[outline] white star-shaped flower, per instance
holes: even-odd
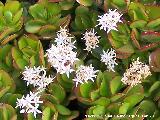
[[[103,54],[101,54],[101,61],[104,62],[107,67],[109,71],[111,71],[115,72],[114,69],[115,65],[119,65],[116,63],[116,54],[115,50],[114,50],[111,48],[110,52],[108,48],[107,52],[103,51]]]
[[[71,37],[71,35],[65,27],[64,28],[60,27],[60,29],[57,33],[57,37],[55,39],[56,44],[59,45],[69,45],[74,46],[75,41],[72,42],[73,37]]]
[[[84,84],[84,81],[86,83],[90,80],[94,82],[94,77],[95,79],[97,75],[95,74],[99,71],[98,70],[94,70],[94,67],[92,67],[92,63],[90,66],[85,66],[83,65],[79,66],[79,67],[76,72],[76,76],[75,79],[72,80],[76,83],[76,88],[79,83]]]
[[[33,113],[35,118],[36,118],[37,113],[42,113],[39,109],[38,111],[39,104],[43,103],[43,101],[40,101],[40,96],[38,95],[39,93],[38,92],[34,93],[30,92],[31,93],[26,95],[28,96],[24,97],[23,95],[21,99],[17,99],[16,105],[17,103],[16,108],[19,107],[20,107],[21,110],[20,113]]]
[[[23,79],[27,82],[27,86],[30,84],[34,86],[34,87],[38,87],[38,90],[46,88],[46,86],[50,84],[53,80],[55,78],[48,76],[50,77],[46,77],[46,73],[45,69],[47,68],[42,67],[38,66],[40,67],[36,67],[34,66],[33,68],[28,66],[29,67],[25,66],[25,68],[22,74],[23,74]]]
[[[70,74],[73,70],[74,71],[72,67],[73,67],[73,63],[77,60],[79,59],[76,57],[77,53],[73,51],[73,47],[68,45],[59,45],[57,46],[52,44],[51,48],[47,50],[46,56],[48,57],[48,60],[51,64],[57,71],[57,73],[59,72],[61,74],[66,73],[69,78],[69,72]]]
[[[139,58],[137,58],[137,60],[133,62],[132,63],[130,66],[130,68],[126,70],[126,72],[124,74],[122,79],[121,80],[123,83],[128,85],[133,86],[137,85],[138,83],[142,83],[142,80],[146,78],[150,75],[151,75],[150,69],[149,66],[139,61]]]
[[[86,49],[84,49],[88,51],[88,52],[92,50],[90,49],[94,49],[99,46],[97,45],[99,42],[99,40],[98,40],[100,36],[96,36],[96,31],[95,33],[94,29],[89,30],[91,31],[86,31],[82,39],[86,40],[85,41]]]
[[[100,29],[104,29],[103,30],[107,31],[108,34],[111,30],[116,30],[117,32],[117,28],[115,27],[117,27],[117,23],[120,22],[122,22],[120,19],[122,15],[123,14],[118,13],[116,9],[112,11],[113,10],[109,9],[109,12],[104,14],[105,15],[98,16],[99,18],[97,21],[99,22],[97,26],[100,25]]]

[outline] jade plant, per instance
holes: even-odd
[[[159,80],[160,64],[160,50],[159,46],[160,40],[160,27],[159,0],[69,0],[6,0],[4,3],[0,2],[0,93],[0,120],[120,120],[160,120],[160,84]]]

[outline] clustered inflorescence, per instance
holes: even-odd
[[[37,90],[34,92],[29,91],[31,92],[25,96],[27,97],[22,96],[22,98],[21,99],[17,99],[17,104],[16,108],[19,107],[20,107],[21,110],[20,113],[33,113],[35,118],[37,114],[38,113],[42,113],[38,108],[40,103],[44,103],[40,99],[41,94],[48,85],[52,82],[54,78],[49,76],[50,77],[46,77],[46,73],[45,69],[47,68],[41,67],[36,67],[34,66],[33,68],[29,67],[25,67],[25,69],[23,73],[22,72],[23,76],[23,81],[24,79],[27,83],[27,87],[29,85],[34,85],[32,86],[37,87]]]
[[[46,57],[48,58],[48,61],[54,69],[56,69],[57,73],[64,74],[66,74],[69,79],[71,73],[75,71],[75,76],[73,80],[75,83],[76,88],[80,82],[80,84],[88,83],[88,81],[93,81],[93,83],[97,75],[95,74],[99,71],[98,70],[94,70],[94,68],[91,63],[89,66],[81,65],[76,68],[75,67],[74,65],[76,61],[78,61],[75,43],[74,38],[64,26],[64,28],[60,27],[60,29],[57,33],[57,37],[55,39],[55,43],[50,46],[52,47],[48,49],[46,53]],[[40,94],[41,96],[43,90],[51,83],[53,82],[54,77],[48,76],[47,78],[46,73],[46,68],[42,67],[36,67],[34,66],[33,68],[29,67],[25,67],[25,69],[23,73],[23,79],[27,82],[27,86],[32,85],[37,88],[37,92],[31,92],[24,97],[24,95],[21,99],[17,99],[17,104],[16,108],[20,106],[21,110],[20,113],[33,113],[36,118],[36,113],[42,113],[38,108],[40,103],[44,103],[40,99]],[[139,61],[139,57],[137,60],[133,62],[129,69],[127,69],[122,78],[121,81],[125,84],[132,86],[137,85],[137,84],[142,82],[142,79],[144,79],[151,74],[149,67],[145,64]],[[104,29],[108,33],[112,30],[116,30],[117,24],[118,22],[122,22],[120,19],[122,15],[118,13],[116,9],[112,11],[109,8],[109,12],[101,16],[99,16],[98,22],[99,22],[97,26],[100,26],[100,29]],[[116,52],[113,48],[107,50],[107,51],[103,50],[101,56],[101,62],[105,63],[107,67],[108,71],[110,71],[115,72],[114,67],[119,64],[116,61]],[[85,41],[86,48],[84,49],[90,52],[98,46],[100,36],[95,35],[97,34],[94,29],[89,30],[91,31],[86,31],[83,35],[82,39]]]
[[[90,80],[94,82],[94,79],[92,78],[96,78],[96,75],[95,75],[98,71],[99,70],[94,71],[94,67],[91,66],[93,65],[87,66],[82,65],[80,66],[79,67],[76,72],[76,76],[75,79],[72,80],[76,82],[76,86],[77,88],[78,83],[84,84],[85,81],[87,84],[88,80]]]
[[[98,47],[99,40],[97,40],[101,37],[100,36],[96,36],[96,31],[95,33],[94,29],[93,29],[89,31],[86,31],[82,39],[86,40],[85,41],[86,47],[87,48],[83,50],[87,50],[88,52],[90,51],[93,52],[91,50],[96,48],[97,47]]]
[[[142,82],[142,80],[149,76],[150,75],[151,75],[150,69],[149,66],[139,61],[139,58],[137,58],[137,60],[133,62],[130,66],[130,68],[125,71],[127,72],[125,72],[123,77],[121,81],[125,84],[127,84],[131,86],[133,86],[137,85],[137,84]]]
[[[79,59],[76,56],[77,54],[74,49],[77,48],[74,45],[75,42],[73,41],[72,43],[72,38],[74,37],[70,37],[70,35],[66,29],[62,28],[61,27],[60,31],[57,32],[56,45],[52,44],[51,48],[47,50],[46,56],[48,57],[48,61],[50,62],[52,67],[53,67],[58,71],[56,72],[62,74],[66,73],[69,78],[69,73],[73,72],[74,71],[73,66],[74,62]]]

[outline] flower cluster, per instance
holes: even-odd
[[[69,45],[74,46],[74,43],[75,41],[72,42],[73,37],[71,37],[71,36],[67,29],[66,30],[64,26],[64,28],[60,27],[60,29],[57,33],[57,38],[55,38],[55,41],[57,45]]]
[[[40,67],[36,67],[34,66],[33,68],[25,66],[25,68],[22,74],[23,74],[23,78],[26,82],[27,80],[27,87],[30,84],[34,86],[35,87],[37,87],[37,92],[34,93],[30,92],[30,93],[25,96],[27,97],[22,96],[22,98],[21,99],[17,99],[17,104],[16,108],[18,107],[22,108],[21,109],[20,113],[33,113],[35,118],[37,113],[42,113],[38,108],[40,103],[43,103],[43,101],[38,100],[40,99],[40,95],[43,90],[52,82],[54,78],[50,77],[51,76],[47,77],[46,78],[46,73],[45,69],[47,68],[42,67],[38,66]]]
[[[25,96],[27,97],[22,96],[22,98],[21,99],[17,99],[16,105],[17,104],[16,108],[19,107],[21,108],[20,113],[33,113],[35,118],[36,118],[37,113],[42,113],[39,109],[38,111],[39,104],[43,103],[44,102],[40,100],[40,97],[38,92],[34,93],[30,92],[30,93]]]
[[[82,66],[84,65],[79,66],[79,67],[76,72],[76,78],[72,80],[75,81],[76,85],[77,88],[78,83],[84,84],[85,81],[86,83],[90,80],[94,82],[94,81],[93,77],[94,79],[97,75],[95,74],[99,71],[98,70],[94,70],[94,67],[92,67],[92,63],[90,66]]]
[[[73,38],[68,36],[70,35],[65,28],[61,28],[61,30],[57,32],[57,36],[58,36],[56,39],[56,43],[57,43],[56,45],[52,44],[51,48],[47,50],[46,56],[48,57],[48,61],[50,62],[52,67],[53,67],[57,70],[57,74],[59,72],[61,74],[62,74],[66,73],[69,78],[69,73],[70,73],[75,70],[72,69],[73,65],[73,63],[77,60],[79,59],[77,58],[76,57],[77,53],[73,51],[75,47],[74,44],[75,43],[70,40]]]
[[[105,14],[101,16],[97,16],[100,18],[97,20],[99,22],[97,26],[100,25],[100,29],[105,29],[103,30],[107,31],[108,34],[111,30],[116,30],[117,32],[116,26],[117,28],[117,23],[120,22],[122,22],[120,19],[122,15],[123,14],[119,14],[116,9],[112,11],[113,10],[109,9],[109,13],[105,13]]]
[[[113,71],[114,73],[114,69],[115,65],[119,65],[116,63],[116,55],[115,50],[114,50],[111,48],[110,52],[108,48],[107,52],[103,51],[103,54],[101,54],[101,61],[105,63],[105,66],[106,64],[109,71]]]
[[[22,74],[23,74],[23,79],[27,82],[27,86],[30,84],[34,86],[34,87],[38,87],[38,90],[46,88],[46,86],[50,84],[53,80],[55,78],[49,77],[51,76],[47,77],[46,78],[46,73],[45,69],[47,68],[42,67],[38,66],[40,67],[36,67],[34,66],[33,68],[29,67],[25,67],[25,69]]]
[[[91,31],[86,31],[82,39],[86,40],[85,41],[86,47],[85,51],[86,49],[88,52],[92,50],[90,49],[94,49],[99,46],[97,45],[99,42],[99,40],[98,40],[100,36],[96,36],[96,31],[95,33],[94,29],[89,30]]]
[[[147,76],[151,75],[150,69],[149,66],[139,61],[139,58],[136,58],[138,59],[131,64],[129,69],[127,69],[123,76],[123,78],[121,80],[123,83],[128,85],[133,86],[138,85],[136,84],[143,82],[141,81],[147,77]]]
[[[49,50],[48,48],[46,55],[48,56],[48,60],[51,64],[57,71],[57,73],[59,72],[61,74],[66,73],[69,78],[69,73],[70,73],[75,70],[72,69],[73,63],[77,60],[79,59],[75,57],[77,56],[76,55],[77,53],[72,50],[74,49],[70,46],[61,45],[57,46],[53,45],[52,46]]]

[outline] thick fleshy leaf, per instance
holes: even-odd
[[[19,21],[22,16],[23,12],[23,8],[21,8],[13,17],[13,24],[15,24]]]
[[[42,115],[43,113],[42,118],[42,120],[50,120],[51,118],[51,109],[48,107],[47,107],[43,110]]]
[[[47,7],[48,17],[49,18],[54,16],[58,14],[60,14],[61,10],[61,6],[59,4],[55,3],[48,3]]]
[[[145,100],[141,102],[139,106],[140,109],[144,110],[146,115],[153,115],[156,109],[156,107],[155,103],[152,103],[154,102],[147,100]],[[148,110],[148,108],[149,108],[149,109]]]
[[[146,20],[147,22],[148,18],[147,14],[145,10],[145,6],[143,4],[136,2],[131,2],[128,9],[129,11],[130,16],[134,19],[132,20]]]
[[[145,31],[147,32],[142,32],[141,35],[141,40],[145,42],[147,41],[148,42],[152,42],[150,43],[156,42],[160,42],[160,33],[159,32]]]
[[[71,111],[67,108],[59,104],[58,106],[58,104],[54,106],[56,107],[56,108],[59,113],[59,114],[64,115],[70,115],[71,113]]]
[[[63,101],[66,95],[66,94],[63,88],[58,84],[53,83],[49,85],[49,92],[53,95],[61,102]]]
[[[86,6],[91,6],[93,3],[93,1],[91,0],[75,0],[80,4]]]
[[[26,65],[27,67],[28,63],[25,59],[17,58],[19,59],[15,59],[17,60],[15,61],[17,65],[19,68],[19,69],[23,70],[25,67]]]
[[[20,59],[22,57],[22,53],[18,48],[14,47],[12,47],[12,56],[14,60]]]
[[[144,28],[147,23],[145,20],[137,20],[133,22],[130,24],[131,29],[132,28]]]
[[[121,88],[121,82],[122,84],[121,79],[121,77],[120,76],[116,76],[115,78],[111,80],[110,85],[111,93],[114,94]]]
[[[94,90],[96,91],[92,91],[90,97],[91,95],[91,98],[93,101],[100,97],[100,95],[99,90]]]
[[[97,105],[93,110],[93,114],[96,115],[104,115],[106,111],[105,107],[103,106]]]
[[[119,1],[115,0],[112,0],[113,4],[114,4],[119,7],[122,8],[126,7],[127,3],[125,0],[117,0]]]
[[[5,87],[10,86],[10,90],[8,91],[13,92],[15,91],[15,86],[16,88],[14,81],[13,80],[8,73],[3,70],[0,70],[0,78],[1,84],[1,88]]]
[[[35,4],[29,8],[29,12],[32,16],[34,19],[39,19],[39,18],[43,20],[43,19],[47,19],[47,12],[45,8],[42,4]]]
[[[36,33],[40,30],[43,25],[45,25],[45,22],[41,20],[31,20],[27,22],[25,26],[25,30],[30,33]]]
[[[6,22],[10,24],[12,20],[13,15],[12,14],[10,11],[6,11],[5,10],[4,15]]]
[[[71,9],[74,5],[74,1],[62,1],[58,4],[60,5],[62,10],[67,10]]]
[[[109,99],[105,97],[102,97],[98,99],[91,104],[95,105],[108,106],[110,103],[110,99]]]
[[[15,13],[20,9],[21,5],[19,2],[20,1],[9,1],[5,4],[4,11],[4,12],[9,11],[13,13],[14,14]],[[13,7],[13,5],[14,5],[14,6]]]
[[[130,105],[130,104],[126,102],[127,103],[123,103],[121,107],[119,109],[119,114],[126,114]]]
[[[139,93],[135,94],[129,96],[124,99],[124,103],[125,102],[129,103],[129,108],[133,107],[138,103],[144,98],[144,94],[137,94]]]
[[[81,84],[80,87],[80,92],[82,96],[82,97],[86,98],[90,98],[89,97],[90,92],[94,89],[94,86],[92,82],[87,82],[89,83]]]
[[[160,18],[153,20],[148,23],[147,26],[147,27],[153,29],[151,28],[155,28],[159,26],[160,24]]]

